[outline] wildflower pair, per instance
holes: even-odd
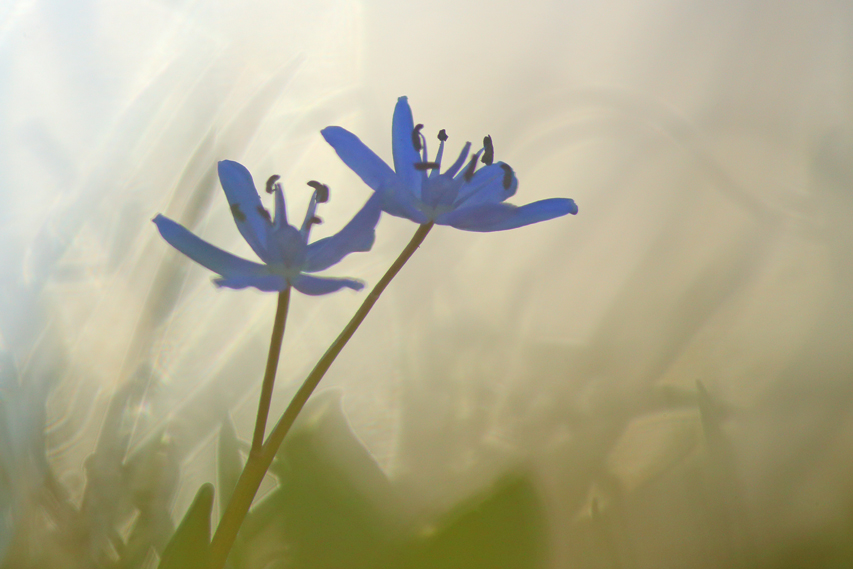
[[[549,199],[518,207],[503,202],[517,191],[518,182],[512,169],[506,163],[494,163],[494,149],[490,137],[485,137],[483,147],[469,159],[470,143],[466,143],[457,159],[443,174],[440,170],[447,134],[439,131],[439,149],[431,162],[421,124],[415,125],[406,97],[398,99],[392,126],[393,170],[354,135],[339,127],[327,127],[321,133],[341,158],[375,193],[339,233],[309,244],[310,229],[321,220],[316,216],[317,206],[330,198],[327,186],[311,181],[314,192],[300,228],[288,223],[283,191],[276,175],[267,181],[266,191],[274,196],[274,216],[265,209],[248,170],[237,162],[223,161],[218,164],[219,177],[238,229],[263,263],[248,261],[207,243],[174,221],[158,214],[154,221],[165,240],[193,260],[218,274],[217,285],[238,289],[248,287],[280,293],[261,392],[251,452],[210,544],[203,543],[196,557],[208,559],[210,569],[222,569],[262,481],[288,431],[319,382],[394,277],[420,245],[435,223],[472,231],[496,231],[510,229],[577,212],[574,202],[568,199]],[[382,211],[420,223],[412,239],[365,299],[343,331],[314,366],[267,438],[266,425],[288,308],[291,287],[307,295],[322,295],[346,288],[360,290],[364,285],[358,280],[313,275],[332,266],[352,252],[369,251],[375,239],[375,227]],[[184,545],[169,543],[175,550]],[[203,487],[200,496],[210,492]]]
[[[511,229],[578,212],[573,200],[561,198],[546,199],[519,207],[504,202],[516,192],[518,181],[512,168],[503,162],[494,163],[494,150],[490,136],[485,138],[483,148],[469,157],[472,144],[466,143],[454,163],[444,173],[440,171],[447,135],[443,129],[438,133],[439,147],[434,159],[430,160],[421,124],[415,125],[407,98],[400,97],[395,109],[392,128],[393,170],[353,134],[337,125],[323,129],[322,135],[340,157],[375,193],[349,223],[336,235],[308,244],[311,228],[320,221],[316,214],[317,206],[329,199],[328,187],[311,181],[314,192],[301,225],[298,229],[288,223],[283,191],[275,175],[267,181],[266,190],[274,198],[274,217],[263,205],[250,173],[239,163],[226,160],[218,164],[219,177],[237,227],[263,264],[242,259],[204,241],[179,224],[161,215],[153,219],[164,239],[187,256],[219,275],[216,285],[237,289],[251,287],[264,291],[282,291],[292,287],[306,295],[323,295],[345,288],[360,290],[365,285],[356,279],[323,277],[311,274],[330,268],[350,253],[370,251],[375,238],[375,227],[382,211],[424,225],[446,225],[469,231],[487,232]]]

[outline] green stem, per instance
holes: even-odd
[[[210,552],[211,569],[223,569],[237,535],[260,485],[280,446],[302,408],[331,365],[365,318],[388,285],[418,248],[432,228],[432,222],[420,226],[406,247],[379,281],[373,288],[348,324],[314,367],[275,426],[266,442],[259,451],[253,449],[249,456],[245,467],[238,481],[231,499],[212,539]]]
[[[265,373],[263,381],[252,445],[252,451],[259,452],[263,444],[266,426],[280,354],[289,304],[290,294],[290,286],[279,293],[277,307],[271,339]]]

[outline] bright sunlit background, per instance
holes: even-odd
[[[570,568],[824,567],[853,564],[853,40],[853,5],[829,0],[618,0],[603,2],[348,1],[6,0],[0,7],[0,554],[8,567],[156,567],[157,555],[204,481],[223,487],[222,455],[232,436],[249,441],[276,302],[274,294],[216,289],[209,272],[169,249],[149,220],[160,211],[217,245],[251,259],[253,254],[236,230],[215,174],[218,159],[237,159],[260,180],[280,173],[291,211],[301,216],[314,178],[332,187],[317,237],[336,232],[371,194],[318,134],[327,125],[345,126],[390,163],[392,111],[398,96],[406,94],[432,148],[438,129],[447,129],[450,154],[491,134],[498,158],[512,165],[521,183],[514,204],[552,197],[574,197],[580,214],[499,234],[475,234],[438,226],[391,286],[332,368],[277,474],[262,487],[282,538],[259,530],[233,567],[547,567]],[[293,296],[271,415],[275,417],[366,295],[347,290],[325,297]],[[414,223],[384,215],[373,252],[353,255],[329,272],[375,283],[415,231]]]

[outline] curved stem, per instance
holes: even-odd
[[[290,292],[290,285],[279,293],[277,307],[270,344],[266,368],[262,386],[252,445],[252,451],[259,451],[263,444],[266,426],[280,354],[289,304]]]
[[[280,446],[302,408],[331,365],[375,304],[384,290],[418,248],[434,225],[429,223],[420,226],[406,247],[371,291],[351,320],[318,362],[305,380],[264,444],[259,451],[252,450],[229,503],[212,540],[210,549],[211,569],[223,569],[237,535],[266,472],[273,460]]]

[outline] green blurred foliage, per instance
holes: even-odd
[[[212,484],[204,484],[200,488],[187,513],[163,551],[159,569],[206,569],[209,565],[209,557],[211,512],[213,504],[214,490]]]
[[[437,519],[408,519],[398,508],[400,489],[387,478],[347,424],[336,392],[325,392],[311,403],[284,444],[271,471],[279,486],[257,504],[244,525],[240,543],[231,556],[232,568],[248,569],[256,567],[347,568],[392,567],[411,569],[431,567],[479,567],[530,568],[544,567],[546,559],[546,522],[540,499],[528,475],[522,474],[507,475]]]

